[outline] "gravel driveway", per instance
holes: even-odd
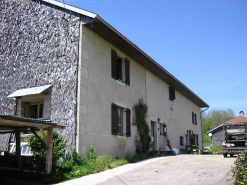
[[[225,158],[221,155],[178,155],[174,156],[162,157],[144,161],[139,163],[125,165],[117,168],[96,174],[91,175],[63,183],[61,184],[66,185],[70,184],[74,185],[78,184],[89,185],[97,184],[102,185],[155,185],[153,184],[162,185],[221,185],[226,185],[233,184],[233,182],[230,171],[233,165],[236,158]]]

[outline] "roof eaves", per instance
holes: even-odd
[[[214,128],[207,132],[207,134],[208,134],[214,131],[223,126],[223,124],[220,125]]]
[[[52,4],[65,9],[75,12],[79,14],[81,14],[94,19],[96,16],[97,18],[97,14],[94,13],[80,8],[75,7],[71,5],[66,4],[58,1],[52,0],[40,0],[47,3]]]

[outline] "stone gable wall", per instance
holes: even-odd
[[[65,12],[64,10],[37,0],[1,0],[0,3],[0,90],[0,114],[15,114],[15,100],[12,98],[7,98],[8,95],[21,88],[28,88],[42,85],[53,84],[52,88],[51,105],[51,120],[56,123],[69,126],[63,130],[59,130],[62,134],[68,146],[75,146],[77,90],[78,56],[80,16],[70,12]]]
[[[225,131],[222,129],[217,132],[213,133],[212,138],[212,147],[221,146],[222,146],[223,142],[225,139]]]

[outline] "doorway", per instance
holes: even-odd
[[[156,122],[151,121],[151,150],[157,150],[157,133],[156,126]]]

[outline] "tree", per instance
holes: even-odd
[[[235,117],[235,115],[232,109],[228,109],[226,110],[213,110],[209,112],[203,116],[203,133],[205,134],[210,130],[229,120]]]

